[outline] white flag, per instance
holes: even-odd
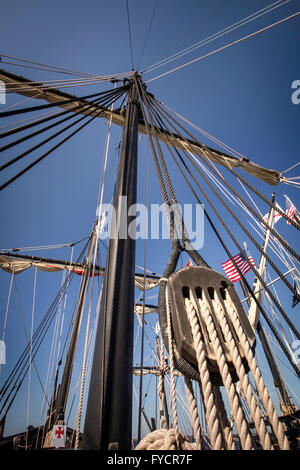
[[[275,210],[273,212],[273,218],[274,226],[282,216]],[[268,222],[269,214],[268,212],[263,218],[263,219],[266,223]],[[277,208],[283,212],[284,212],[277,202],[275,204]]]
[[[52,438],[51,447],[55,447],[56,448],[61,447],[65,447],[66,437],[66,430],[67,426],[65,425],[54,425],[53,427],[52,434]]]

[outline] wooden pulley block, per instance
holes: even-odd
[[[193,366],[197,366],[196,352],[186,307],[186,298],[190,299],[196,311],[202,336],[205,342],[207,354],[207,361],[212,383],[216,385],[222,385],[222,380],[217,363],[215,351],[207,326],[207,310],[205,315],[204,309],[208,307],[224,352],[230,373],[234,382],[238,380],[228,345],[225,339],[221,325],[224,324],[224,316],[234,339],[246,371],[248,371],[248,365],[244,357],[244,353],[234,326],[231,308],[235,311],[250,344],[251,348],[255,348],[255,335],[232,283],[224,276],[210,268],[197,266],[189,266],[175,272],[168,278],[168,287],[172,326],[175,343],[181,356]]]

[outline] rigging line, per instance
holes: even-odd
[[[25,129],[26,128],[24,123],[27,122],[27,123],[34,122],[32,123],[38,122],[41,118],[55,114],[57,111],[55,110],[51,111],[37,115],[37,117],[32,117],[24,119],[20,121],[16,122],[3,126],[0,127],[0,129],[8,129],[14,126],[17,126],[10,130],[12,131],[7,131],[7,135],[11,135],[12,134],[20,131],[23,130],[23,125]],[[6,137],[6,133],[3,133],[3,138],[4,137]],[[2,134],[0,134],[0,139],[2,135]]]
[[[95,115],[62,140],[41,156],[26,167],[14,176],[8,180],[0,186],[0,191],[4,189],[13,182],[50,154],[68,140],[76,134],[88,124],[91,122],[103,112],[103,110],[98,110],[100,111],[95,111]],[[84,119],[88,116],[94,112],[93,110],[81,118],[57,133],[55,136],[68,129]],[[17,157],[18,159],[24,157],[24,153],[22,156]],[[27,150],[26,154],[29,153]],[[51,139],[49,138],[47,141]]]
[[[27,421],[26,432],[26,439],[25,448],[27,451],[28,441],[28,429],[29,425],[30,403],[30,399],[31,379],[31,375],[32,353],[32,342],[33,328],[34,320],[35,308],[36,292],[37,270],[35,267],[34,278],[33,298],[32,309],[31,324],[30,343],[29,364],[28,383],[28,387],[27,408],[27,416],[26,423]]]
[[[274,3],[269,5],[266,7],[244,18],[214,34],[186,48],[181,51],[170,56],[151,65],[145,69],[145,73],[148,73],[151,69],[152,71],[155,69],[181,57],[195,50],[200,47],[205,45],[219,38],[248,23],[281,6],[290,1],[290,0],[280,3],[281,0],[279,0]]]
[[[269,303],[271,309],[272,315],[276,322],[281,332],[282,336],[283,337],[292,357],[294,357],[294,354],[291,347],[283,327],[277,314],[272,304],[268,294],[267,292],[264,292],[264,294]],[[275,294],[278,302],[280,303],[280,301],[276,288],[274,284],[272,284],[272,287]],[[271,278],[267,270],[265,270],[265,281],[268,282],[268,278],[269,276],[269,281],[271,281]],[[289,331],[291,335],[293,340],[294,340],[293,333],[289,328]],[[295,362],[297,362],[296,360],[295,358]]]
[[[298,367],[293,363],[288,351],[287,350],[278,335],[273,325],[270,321],[265,311],[262,306],[258,301],[246,279],[242,275],[239,268],[236,264],[231,254],[225,244],[223,240],[218,233],[213,224],[205,209],[203,209],[213,229],[227,254],[233,263],[236,269],[240,275],[243,279],[249,291],[252,298],[253,298],[268,324],[272,332],[276,338],[282,349],[285,354],[299,377],[300,377],[300,373]],[[240,251],[242,251],[242,249],[220,215],[216,210],[214,206],[203,190],[194,176],[187,167],[185,163],[176,148],[175,150],[183,164],[198,187],[203,197],[205,198],[212,209]],[[195,193],[185,175],[182,173],[188,185],[195,196],[197,201],[201,204],[200,200]],[[260,279],[262,284],[265,283]]]
[[[91,111],[82,117],[55,133],[50,136],[24,152],[20,154],[16,157],[7,162],[0,166],[0,171],[4,170],[4,169],[23,158],[30,153],[39,148],[70,128],[77,124],[77,123],[81,121],[91,114],[92,114],[93,110],[94,104],[91,104],[87,106],[87,110],[93,109]],[[59,123],[63,122],[74,117],[76,117],[76,115],[72,115],[68,117],[63,119],[64,120],[59,121]],[[38,130],[37,133],[39,133],[43,131],[44,130]],[[54,123],[54,127],[56,124],[58,123]]]
[[[19,85],[16,89],[23,89],[21,90],[33,89],[30,87],[34,86],[34,88],[39,88],[43,87],[47,88],[52,87],[55,85],[61,87],[64,85],[74,85],[82,83],[97,83],[100,81],[109,81],[116,80],[117,77],[112,75],[113,76],[99,76],[91,78],[87,78],[65,79],[61,80],[57,79],[50,80],[26,81],[22,82],[23,86]],[[15,89],[13,88],[16,84],[9,82],[9,86],[8,91],[14,91]],[[15,64],[10,62],[2,61],[4,63],[11,65],[15,65],[20,66],[19,64]],[[121,75],[121,78],[128,76],[128,73]]]
[[[73,107],[64,111],[59,111],[57,112],[56,110],[49,113],[43,113],[39,116],[43,117],[41,119],[37,119],[33,118],[27,119],[20,122],[33,121],[23,125],[15,128],[11,130],[4,132],[0,134],[0,139],[4,138],[9,136],[44,123],[56,118],[57,117],[64,115],[70,112],[72,112],[78,107],[76,106]],[[17,123],[15,123],[11,125],[15,125]],[[88,102],[84,104],[86,105]],[[10,126],[5,126],[8,127]]]
[[[123,77],[130,76],[130,72],[121,72],[119,73],[114,73],[107,75],[98,75],[74,73],[70,73],[69,75],[77,75],[81,77],[80,79],[67,79],[70,80],[83,80],[85,76],[87,80],[91,80],[100,78],[101,79],[106,80],[110,80],[111,78],[118,77]],[[0,64],[2,63],[6,63],[10,64],[10,62],[8,62],[1,60],[1,57],[5,57],[16,60],[21,60],[14,57],[6,56],[2,54],[0,54]],[[57,70],[50,70],[51,66],[50,65],[48,66],[44,66],[49,68],[45,69],[41,68],[38,69],[44,70],[51,72],[62,73],[64,73]],[[24,64],[13,64],[11,65],[16,65],[19,67],[26,67]],[[31,62],[33,64],[43,65],[44,64],[39,64],[35,62]],[[37,69],[39,68],[37,67],[27,67],[30,68]],[[29,61],[22,60],[24,61],[22,62],[29,62]],[[54,80],[47,80],[50,81],[56,81]],[[32,82],[35,83],[41,83],[39,82]]]
[[[2,336],[2,340],[4,344],[6,329],[7,322],[8,310],[9,310],[11,294],[12,286],[14,278],[14,272],[12,272],[11,277],[7,302],[5,313],[3,331]],[[0,361],[0,376],[1,378],[2,365],[2,361]]]
[[[37,90],[41,90],[44,92],[53,91],[53,86],[35,85],[33,87],[29,85],[30,86],[22,86],[24,87],[17,85],[14,89],[13,86],[11,87],[6,90],[6,93],[16,93],[20,94],[24,92],[32,91],[32,89]],[[100,80],[96,79],[98,80],[89,81],[85,80],[80,82],[81,83],[73,83],[64,85],[60,84],[58,84],[57,89],[60,90],[66,88],[71,88],[84,86],[91,85],[95,85],[106,82],[107,81],[111,82],[112,80],[113,79],[105,80]]]
[[[235,205],[233,201],[237,202],[238,204],[249,217],[253,219],[253,220],[257,225],[259,229],[263,232],[262,234],[258,231],[256,227],[254,227],[250,221],[246,219],[252,228],[258,235],[264,241],[264,235],[265,231],[263,225],[258,222],[246,207],[225,188],[209,171],[199,160],[198,163],[200,166],[224,195],[233,205]],[[278,252],[276,247],[273,247],[274,243],[272,239],[271,240],[270,247],[275,254],[275,255],[279,257],[284,264],[290,268],[282,254]],[[245,214],[241,211],[242,215]]]
[[[159,103],[168,110],[188,124],[196,130],[203,134],[214,142],[221,146],[222,147],[227,151],[229,150],[239,158],[247,158],[247,157],[236,150],[229,146],[206,131],[205,131],[175,111],[164,103],[156,99],[154,100],[158,103]]]
[[[176,46],[184,39],[193,31],[200,26],[211,16],[225,4],[228,0],[224,0],[219,4],[206,15],[204,16],[200,22],[195,25],[186,33],[171,45],[166,52],[166,54]]]
[[[84,100],[89,98],[105,96],[113,90],[107,90],[103,92],[99,92],[87,95],[80,97],[76,97],[74,96],[65,100],[49,103],[42,105],[38,105],[30,107],[23,108],[16,110],[5,112],[0,112],[0,118],[6,117],[18,114],[22,114],[43,109],[54,107],[59,105],[71,103],[75,101]],[[122,86],[115,90],[116,92],[121,90],[122,89],[127,89],[128,86]]]
[[[240,195],[238,194],[226,180],[223,176],[220,176],[221,179],[225,184],[232,192],[248,209],[263,225],[265,227],[270,230],[270,231],[285,248],[299,261],[300,261],[300,257],[290,246],[279,234],[274,228],[269,227],[267,222],[264,221],[263,217],[259,214],[258,214],[256,210],[252,208],[250,204]],[[192,154],[190,153],[192,157],[197,163],[199,165],[201,164],[200,163],[196,157]],[[215,174],[215,172],[208,162],[206,162],[211,169]]]
[[[112,103],[110,118],[109,117],[108,123],[104,153],[104,157],[102,160],[102,166],[100,178],[98,194],[96,212],[97,210],[97,217],[99,218],[99,222],[97,228],[97,241],[99,238],[99,233],[101,221],[101,216],[103,200],[104,189],[104,185],[106,174],[108,155],[109,147],[110,143],[111,131],[112,117],[112,113],[114,109],[114,103]]]
[[[282,172],[281,171],[281,175],[289,171],[299,165],[300,165],[300,160],[299,162],[292,166]]]
[[[158,138],[157,137],[157,132],[154,131],[154,136],[159,155],[160,162],[163,169],[164,177],[166,182],[170,197],[172,206],[172,210],[174,207],[174,214],[178,224],[180,232],[181,237],[184,244],[189,245],[188,252],[191,248],[194,253],[195,251],[192,247],[189,238],[183,218],[181,213],[178,209],[178,204],[167,167],[165,161]],[[151,124],[151,128],[155,129],[153,121],[154,117],[152,115],[153,111],[151,111],[151,104],[147,95],[142,88],[142,92],[144,96],[143,100],[147,108],[148,114],[150,118]],[[198,253],[194,256],[200,256]],[[200,257],[202,263],[203,259]]]
[[[139,70],[140,65],[145,48],[148,40],[151,29],[155,15],[159,1],[160,0],[156,0],[156,4],[155,4],[150,22],[146,35],[142,50],[140,56],[138,63],[137,70]]]
[[[252,185],[246,180],[232,169],[232,168],[224,157],[224,160],[227,166],[226,167],[238,180],[242,181],[245,185],[265,202],[270,207],[274,209],[284,218],[289,221],[291,225],[292,225],[300,231],[300,227],[291,219],[287,216],[285,212],[278,208],[273,202],[269,200],[262,194]],[[208,148],[197,139],[189,132],[163,108],[159,101],[153,100],[162,112],[163,112],[172,119],[172,121],[176,123],[179,127],[181,129],[197,143],[202,150],[203,155],[204,154],[207,165],[210,166],[209,159],[203,151],[204,150],[210,152],[209,148]],[[185,137],[181,136],[183,141],[187,141]],[[172,127],[178,132],[176,128],[171,124]],[[264,221],[263,223],[266,227],[267,224]],[[273,229],[270,228],[271,234]],[[221,175],[220,171],[218,174]],[[170,121],[167,119],[168,123]],[[260,217],[257,218],[260,220]],[[225,180],[225,184],[227,184]]]
[[[283,275],[276,265],[270,258],[263,250],[251,234],[241,222],[235,214],[230,208],[224,200],[212,186],[207,179],[204,174],[200,171],[201,176],[202,176],[210,188],[218,198],[234,219],[246,234],[248,237],[260,252],[262,256],[264,256],[270,265],[281,278],[283,281],[291,291],[293,294],[294,290],[293,287],[287,279]],[[285,319],[299,339],[300,339],[299,333],[295,329],[294,325],[292,324],[287,316],[278,303],[273,295],[267,287],[263,280],[263,284],[266,290],[267,290],[276,306],[282,314]],[[251,265],[253,269],[252,269],[256,276],[262,281],[262,279],[255,267]]]
[[[175,147],[175,151],[186,169],[195,182],[197,186],[201,193],[208,202],[227,232],[230,236],[238,248],[241,253],[242,249],[233,234],[224,221],[213,205],[210,200],[186,165],[183,160],[176,148]],[[276,306],[297,337],[299,338],[299,334],[283,310],[274,297],[272,293],[269,289],[265,284],[263,280],[255,268],[255,270],[251,263],[249,263],[251,268],[259,279],[261,283],[268,292],[273,302]],[[211,223],[212,227],[229,257],[242,278],[244,278],[229,251],[225,245],[221,237],[220,237],[213,224]],[[256,303],[259,309],[265,317],[265,313],[254,294],[245,278],[244,280],[250,293]],[[281,340],[281,346],[286,355],[290,361],[290,356],[288,352],[283,344]],[[182,173],[186,180],[189,186],[199,203],[200,203],[199,199],[196,195],[190,184],[183,173]],[[197,168],[189,156],[187,152],[183,149],[184,152],[192,164]],[[292,364],[296,372],[300,377],[300,373],[299,368]],[[271,323],[270,327],[274,335],[277,335],[276,331]],[[198,170],[201,175],[205,180],[207,184],[211,187],[205,176]],[[208,217],[206,213],[204,208],[205,215]],[[173,153],[171,153],[171,154],[174,159]],[[217,193],[215,194],[219,197]]]
[[[173,72],[181,69],[194,63],[204,59],[216,53],[226,49],[230,47],[254,36],[265,31],[282,23],[295,17],[300,14],[300,11],[299,11],[289,16],[275,22],[269,25],[239,39],[217,49],[201,56],[186,63],[173,69],[159,75],[145,82],[149,83],[155,80],[164,76],[168,75]]]
[[[276,361],[281,362],[281,363],[293,376],[297,377],[293,370],[284,362],[278,353],[278,350],[281,354],[281,350],[280,347],[277,343],[272,335],[263,327],[263,330],[266,336],[272,344],[273,345],[269,344],[269,345],[276,360]],[[298,402],[299,399],[297,395],[293,390],[283,376],[282,375],[282,379],[285,386],[291,390],[294,399],[295,398]],[[276,348],[276,352],[274,348],[274,346]]]
[[[142,96],[139,84],[135,77],[135,81],[138,93],[139,101],[142,114],[151,148],[151,150],[154,161],[155,166],[159,181],[160,188],[164,203],[168,206],[169,206],[169,200],[166,188],[164,182],[159,164],[156,153],[152,138],[151,132],[150,131],[148,122],[143,104]]]
[[[26,328],[24,320],[24,316],[23,314],[21,305],[20,296],[17,287],[16,280],[14,277],[14,287],[17,300],[17,303],[19,308],[19,312],[23,328],[27,344],[29,344],[29,339]],[[44,397],[46,397],[46,393],[44,389],[40,375],[35,361],[33,359],[33,364],[41,387]]]
[[[2,57],[19,61],[32,64],[46,67],[52,69],[57,72],[61,71],[65,72],[69,72],[70,74],[74,74],[82,76],[95,76],[89,73],[83,73],[71,70],[64,68],[49,65],[24,59],[22,59],[15,57],[7,55],[1,54],[0,52],[0,63]]]
[[[59,318],[61,311],[61,302],[60,304],[59,313],[57,316],[54,328],[49,358],[47,371],[45,383],[45,389],[49,388],[48,389],[47,394],[42,402],[41,410],[40,415],[40,421],[39,425],[38,434],[39,435],[42,419],[46,404],[48,405],[49,413],[50,417],[52,413],[53,395],[51,398],[51,383],[52,381],[48,379],[52,373],[54,365],[55,350],[54,343],[56,344],[59,327]],[[65,280],[65,271],[62,277],[62,285]],[[43,430],[42,442],[44,439],[44,428]],[[63,320],[61,322],[61,329],[62,331]],[[51,369],[51,374],[50,373],[50,367]],[[73,252],[74,247],[72,247]],[[48,381],[50,382],[48,386]],[[66,299],[66,294],[65,297]],[[56,369],[57,371],[57,366]]]
[[[19,82],[17,86],[15,82],[8,82],[9,87],[8,90],[9,92],[17,90],[32,90],[32,87],[36,89],[40,88],[44,88],[46,89],[51,88],[55,85],[62,88],[65,85],[70,85],[94,83],[105,82],[118,82],[127,77],[129,78],[130,72],[124,72],[126,73],[112,75],[102,76],[96,76],[92,78],[84,78],[68,79],[60,80],[56,79],[50,80],[37,80],[39,81],[25,79],[25,81]],[[11,65],[15,65],[19,66],[19,64],[14,64],[10,62],[5,62],[1,62]],[[18,88],[14,88],[15,85]]]
[[[35,332],[33,336],[34,340],[39,339],[39,335],[41,336],[44,330],[47,326],[47,322],[52,321],[51,316],[55,310],[57,306],[58,300],[60,298],[61,292],[65,292],[67,284],[74,278],[74,273],[71,271],[68,276],[66,281],[62,289],[58,293],[54,299],[48,310],[41,321]],[[0,391],[0,401],[8,389],[13,379],[13,377],[21,366],[23,361],[26,360],[26,356],[28,353],[30,344],[28,339],[27,345],[7,378]],[[77,261],[80,261],[87,247],[87,243],[86,243],[79,256]],[[15,286],[16,289],[16,283]]]
[[[144,348],[145,326],[145,308],[146,286],[146,275],[147,253],[147,236],[144,242],[144,268],[143,291],[143,306],[141,322],[142,322],[142,330],[141,347],[140,368],[141,374],[140,378],[139,401],[138,429],[138,441],[142,440],[141,439],[141,431],[142,409],[142,404],[143,382],[143,376],[142,372],[144,363]],[[146,206],[148,211],[149,201],[149,142],[147,148],[147,154],[146,177]]]
[[[128,0],[126,0],[126,4],[127,18],[128,25],[129,39],[130,44],[131,62],[132,70],[134,70],[133,57],[132,39],[131,33],[130,20],[129,13]]]
[[[38,98],[43,92],[41,92],[43,91],[39,92],[35,95],[32,97],[27,97],[9,106],[7,106],[3,108],[1,108],[2,110],[2,112],[20,105],[21,104],[23,104],[25,102],[29,101],[29,100]]]
[[[39,134],[48,130],[70,119],[74,118],[77,114],[71,114],[71,115],[53,123],[38,130],[21,138],[14,141],[1,147],[0,148],[0,152],[2,152],[29,139],[34,137]],[[63,115],[71,113],[76,110],[78,111],[79,109],[84,108],[90,109],[92,104],[99,104],[102,98],[97,99],[92,101],[89,101],[88,105],[84,103],[66,111],[58,114]],[[106,96],[116,96],[112,91],[111,94]],[[49,120],[53,119],[53,117],[49,117],[51,118],[46,118]],[[0,171],[4,168],[2,167],[4,166],[0,167]],[[81,113],[85,111],[83,109]]]
[[[89,340],[90,330],[91,314],[93,294],[94,290],[95,276],[94,277],[95,272],[96,260],[98,244],[97,227],[94,228],[96,237],[93,258],[92,279],[90,291],[90,298],[86,328],[85,342],[84,347],[84,353],[83,355],[82,370],[80,388],[80,395],[78,407],[78,411],[76,425],[75,449],[79,449],[79,439],[81,418],[82,414],[82,410],[84,395],[84,389],[86,378],[87,357],[88,353]]]
[[[27,345],[14,367],[7,378],[0,392],[2,401],[8,392],[8,395],[4,402],[0,412],[2,412],[5,406],[13,391],[13,390],[17,388],[16,392],[7,409],[5,415],[7,413],[26,375],[29,368],[29,363],[26,369],[26,364],[28,361],[31,353],[32,362],[34,363],[35,356],[38,351],[42,341],[53,319],[56,312],[58,295],[57,295],[45,316],[44,317],[30,340],[29,339]],[[17,377],[17,371],[21,368],[21,369]],[[37,343],[41,336],[40,344]],[[11,385],[14,379],[15,381],[12,387]],[[17,386],[18,379],[20,384]],[[20,378],[21,376],[24,371],[24,373],[21,379]],[[9,391],[9,386],[11,386],[11,390]],[[26,336],[27,339],[27,333]]]
[[[203,150],[203,144],[201,148],[203,154],[205,158],[205,162],[209,167],[222,181],[232,192],[246,206],[264,226],[270,230],[270,231],[295,258],[299,261],[300,259],[299,255],[295,252],[285,240],[279,235],[277,231],[270,227],[269,227],[267,222],[265,222],[261,215],[256,212],[241,195],[238,194],[221,174],[220,172],[216,172],[210,163],[208,158]],[[191,136],[191,134],[185,129],[173,118],[165,111],[164,111],[166,115],[170,117],[177,125]],[[163,108],[154,100],[152,100],[153,105],[161,110]],[[198,163],[198,159],[189,151],[188,151],[194,160]],[[174,125],[171,123],[171,127],[173,127],[180,136],[180,134]],[[201,145],[193,136],[192,136],[195,141]],[[186,139],[182,136],[181,136],[184,142]],[[168,118],[165,119],[170,123]],[[286,214],[284,213],[285,218],[287,218]],[[184,148],[184,144],[182,144],[182,148]],[[246,180],[242,179],[243,183]],[[233,173],[238,176],[235,172]],[[277,208],[275,209],[279,212]]]
[[[7,406],[5,413],[6,416],[16,396],[19,391],[21,386],[28,371],[28,365],[25,371],[23,367],[17,378],[15,381],[15,383],[12,388],[1,409],[0,412],[1,413],[6,405],[7,401],[15,388],[15,392],[11,400]],[[40,342],[37,346],[35,351],[32,357],[32,361],[33,361],[37,353],[46,334],[51,324],[56,312],[54,312],[46,329],[46,330],[41,338]],[[19,380],[20,376],[23,371],[24,371],[22,378]],[[17,384],[18,379],[19,383]]]

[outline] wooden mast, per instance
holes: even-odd
[[[128,227],[133,218],[128,216],[128,210],[136,201],[137,177],[138,106],[136,86],[133,79],[131,84],[123,134],[123,140],[118,173],[114,197],[114,205],[116,217],[116,238],[110,237],[106,265],[102,296],[102,300],[97,330],[84,430],[83,448],[91,450],[105,450],[110,449],[129,450],[131,446],[132,422],[132,385],[133,345],[134,276],[135,260],[135,240],[128,236]]]

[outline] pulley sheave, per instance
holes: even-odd
[[[255,335],[232,283],[221,274],[207,267],[191,266],[176,271],[169,277],[167,286],[169,298],[172,324],[172,331],[178,352],[193,368],[197,368],[197,358],[186,306],[186,299],[190,300],[196,310],[201,332],[206,348],[208,366],[212,383],[222,385],[222,378],[218,367],[216,355],[206,322],[205,309],[209,309],[211,315],[226,358],[228,367],[234,382],[238,380],[232,357],[221,326],[221,319],[225,316],[244,366],[248,371],[248,364],[244,357],[244,352],[233,324],[231,316],[231,309],[234,309],[238,316],[241,324],[251,346],[255,346]]]

